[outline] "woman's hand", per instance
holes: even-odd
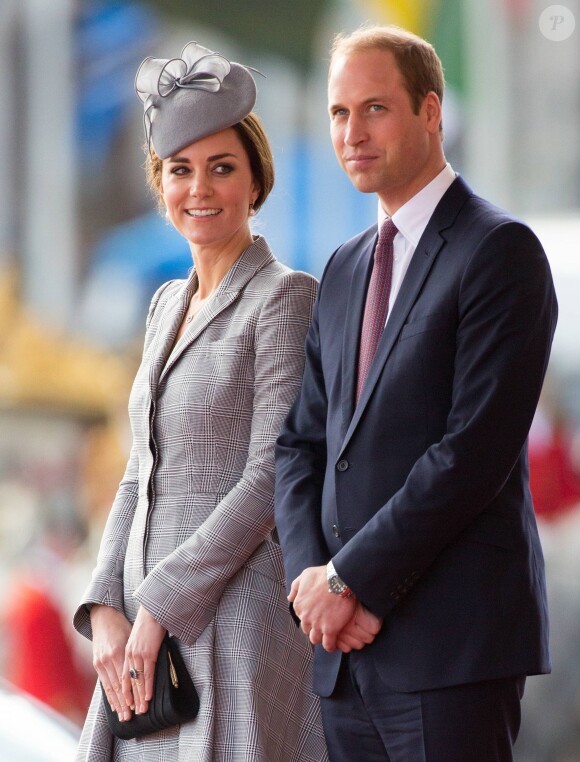
[[[129,703],[123,691],[122,677],[125,660],[125,648],[131,632],[131,625],[123,613],[114,608],[104,605],[92,605],[90,615],[93,637],[93,663],[103,687],[106,697],[111,707],[118,715],[121,722],[130,719],[133,702]]]
[[[126,645],[124,664],[122,670],[122,687],[125,704],[134,706],[136,714],[142,714],[147,711],[148,703],[152,699],[155,667],[160,646],[166,633],[165,628],[161,625],[141,605]],[[130,674],[132,670],[137,674],[136,678],[131,678]]]

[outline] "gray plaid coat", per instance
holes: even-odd
[[[124,612],[132,622],[141,603],[178,640],[199,694],[201,706],[197,719],[182,726],[132,741],[115,741],[108,732],[98,685],[87,718],[78,753],[79,761],[140,760],[144,762],[208,762],[220,760],[285,762],[327,759],[317,700],[310,692],[311,647],[292,621],[285,596],[284,573],[279,546],[270,538],[273,527],[274,443],[283,420],[297,392],[303,367],[303,347],[317,285],[311,276],[290,270],[275,260],[263,238],[257,237],[226,275],[214,295],[174,346],[175,337],[198,281],[194,270],[187,281],[172,281],[158,289],[150,308],[142,362],[135,379],[129,405],[134,446],[109,517],[91,582],[75,617],[75,628],[91,638],[89,607],[92,603],[108,604]]]

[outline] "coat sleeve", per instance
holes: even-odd
[[[118,489],[106,523],[97,558],[97,563],[90,582],[74,615],[73,622],[74,628],[87,638],[92,638],[92,631],[90,623],[90,607],[95,604],[108,605],[124,612],[123,573],[127,544],[138,500],[138,461],[136,447],[132,446],[125,472]],[[150,304],[146,322],[146,332],[144,346],[145,352],[155,333],[151,326],[153,318],[161,297],[173,281],[170,281],[159,288],[154,295]]]
[[[194,643],[213,617],[225,586],[257,549],[274,527],[273,493],[274,489],[274,444],[281,425],[298,390],[304,363],[304,341],[311,317],[312,306],[316,293],[316,280],[303,273],[293,272],[283,276],[264,301],[257,323],[255,337],[254,393],[251,432],[247,461],[240,479],[233,488],[219,503],[197,531],[166,558],[154,567],[134,594],[137,599],[165,628],[188,644]]]
[[[426,450],[413,466],[403,486],[394,494],[333,558],[337,572],[375,613],[386,616],[399,600],[393,590],[428,573],[429,565],[500,495],[517,461],[521,458],[546,371],[558,310],[546,256],[532,232],[520,223],[505,222],[490,231],[467,261],[459,286],[458,315],[451,402],[445,435]],[[513,501],[513,510],[520,511],[526,487],[522,485]]]

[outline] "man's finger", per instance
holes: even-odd
[[[323,642],[323,636],[321,631],[316,627],[312,627],[308,633],[310,642],[314,645],[319,644]]]
[[[324,634],[321,639],[316,642],[321,642],[324,649],[329,652],[332,652],[336,650],[336,642],[337,638],[336,634]],[[312,643],[312,637],[311,640]]]
[[[338,637],[336,643],[337,649],[347,653],[352,650],[360,650],[369,644],[360,638],[350,634],[341,633]]]
[[[290,592],[287,598],[289,602],[294,602],[296,597],[298,593],[300,582],[300,578],[298,577],[292,582]]]

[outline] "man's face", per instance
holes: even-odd
[[[363,192],[374,192],[378,194],[386,210],[391,214],[429,182],[442,167],[442,153],[438,136],[440,109],[437,96],[432,92],[425,97],[418,114],[413,113],[410,98],[392,53],[383,49],[339,54],[333,60],[329,76],[328,93],[331,138],[338,161],[356,188]]]

